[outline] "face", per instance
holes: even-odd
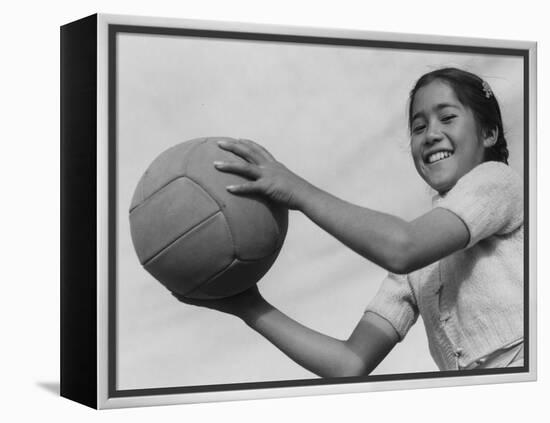
[[[430,186],[441,194],[451,189],[461,177],[483,161],[486,140],[481,135],[471,109],[466,107],[459,101],[450,85],[439,80],[435,80],[416,91],[412,106],[411,143],[412,154],[417,171]]]

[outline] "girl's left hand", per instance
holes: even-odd
[[[265,304],[265,300],[259,291],[257,284],[242,292],[232,296],[218,299],[207,299],[203,300],[188,298],[173,292],[171,294],[181,302],[189,305],[201,307],[233,315],[244,320],[254,319],[260,313]]]
[[[299,209],[301,203],[312,187],[308,182],[293,173],[275,159],[266,149],[250,140],[241,139],[233,141],[218,141],[219,147],[242,158],[246,162],[215,162],[214,166],[220,171],[236,174],[246,178],[250,181],[237,185],[227,186],[229,192],[240,195],[252,194],[265,196],[269,199],[289,209]]]

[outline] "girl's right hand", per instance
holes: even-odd
[[[298,209],[314,187],[303,179],[292,172],[274,158],[265,148],[250,140],[241,139],[231,141],[225,140],[218,143],[219,147],[243,159],[242,161],[215,162],[214,165],[218,171],[236,174],[248,179],[248,182],[227,187],[228,191],[237,195],[262,195],[276,203],[290,209]]]
[[[265,301],[258,289],[257,285],[255,285],[250,288],[238,294],[232,296],[219,299],[211,299],[203,300],[187,298],[175,293],[171,294],[181,302],[187,304],[206,308],[233,315],[246,321],[258,313]]]

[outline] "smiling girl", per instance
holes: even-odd
[[[521,180],[507,165],[508,152],[498,103],[488,84],[474,74],[453,68],[444,68],[426,74],[419,79],[411,92],[409,102],[409,122],[412,158],[419,174],[437,193],[431,211],[408,223],[397,217],[345,202],[315,187],[286,168],[264,149],[251,141],[220,142],[220,147],[246,160],[214,163],[219,171],[242,175],[250,181],[226,188],[236,195],[260,195],[288,208],[299,210],[320,227],[365,258],[388,270],[389,274],[348,339],[340,340],[321,334],[294,321],[266,301],[255,287],[235,296],[220,300],[197,301],[180,298],[184,302],[210,308],[237,316],[299,364],[320,376],[331,377],[369,374],[405,335],[421,314],[424,322],[431,354],[440,369],[445,370],[523,366],[523,196]]]

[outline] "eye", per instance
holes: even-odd
[[[412,130],[413,133],[416,134],[417,134],[423,131],[426,127],[426,125],[422,123],[418,123],[420,124],[413,125]]]
[[[448,115],[444,115],[441,119],[442,122],[449,122],[456,118],[456,115],[452,114]]]

